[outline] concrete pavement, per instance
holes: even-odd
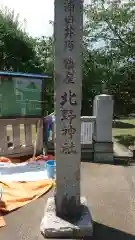
[[[86,196],[91,209],[94,222],[94,235],[92,239],[99,240],[97,239],[122,240],[130,240],[135,239],[135,190],[132,178],[135,168],[131,167],[118,166],[105,164],[81,163],[81,183],[82,195]],[[52,192],[49,192],[48,194],[22,208],[7,215],[5,218],[7,225],[6,227],[0,229],[0,240],[44,240],[40,232],[40,224],[43,214],[46,200],[48,196],[52,195]]]
[[[114,154],[115,156],[126,157],[132,157],[133,155],[131,151],[129,151],[129,149],[122,145],[117,142],[116,141],[113,137],[113,144]]]

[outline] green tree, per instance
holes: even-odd
[[[0,65],[0,69],[3,70],[19,71],[26,72],[39,72],[42,70],[39,66],[38,59],[35,52],[34,47],[34,43],[32,38],[28,36],[28,35],[22,27],[20,23],[19,22],[19,16],[14,14],[14,11],[12,11],[7,8],[0,10],[0,59],[1,57]]]
[[[44,37],[39,39],[35,39],[29,36],[25,31],[24,22],[22,24],[19,20],[19,15],[16,15],[14,12],[7,8],[5,8],[0,10],[0,59],[1,57],[0,65],[0,69],[6,71],[24,72],[29,73],[34,73],[47,74],[52,76],[53,71],[52,60],[52,38],[48,39]],[[53,84],[52,79],[45,80],[46,96],[46,108],[47,112],[53,111],[53,99],[52,95],[53,89]],[[48,58],[51,57],[51,60]]]
[[[53,38],[51,37],[46,37],[42,36],[41,38],[35,39],[35,47],[36,57],[37,55],[39,65],[43,72],[48,74],[48,75],[52,77],[48,79],[45,84],[46,90],[46,109],[48,113],[50,113],[54,111],[54,90],[53,73],[54,68],[53,65],[53,45],[54,47]]]
[[[89,56],[86,61],[89,66],[89,70],[83,80],[84,82],[84,86],[86,86],[86,81],[89,88],[86,87],[85,90],[89,96],[89,98],[93,96],[91,94],[94,89],[96,92],[101,91],[103,84],[106,84],[109,93],[114,94],[115,104],[115,112],[118,114],[122,113],[125,114],[130,112],[133,108],[135,95],[133,89],[135,86],[134,80],[135,66],[134,58],[135,56],[135,18],[134,14],[135,6],[135,1],[130,1],[127,3],[123,3],[123,1],[107,1],[95,0],[89,5],[85,9],[85,14],[86,18],[84,36],[85,46],[87,46],[87,52],[89,52]],[[84,93],[85,97],[86,95],[85,91]],[[98,82],[98,85],[95,84]]]

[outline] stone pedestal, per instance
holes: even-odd
[[[91,215],[88,208],[87,203],[85,198],[81,198],[81,203],[80,207],[82,212],[80,216],[80,218],[76,219],[72,222],[65,219],[65,220],[57,216],[56,211],[55,201],[54,198],[49,198],[46,206],[44,218],[42,220],[40,230],[44,237],[49,238],[72,238],[70,239],[77,238],[88,237],[92,236],[93,232],[93,225]]]
[[[109,163],[113,163],[113,142],[95,142],[94,145],[94,162]]]

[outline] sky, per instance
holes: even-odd
[[[17,0],[0,0],[0,7],[3,6],[1,7],[5,6],[13,10],[14,8],[15,13],[20,15],[20,21],[22,21],[25,19],[26,19],[26,23],[25,28],[26,26],[26,30],[31,36],[35,37],[43,36],[49,36],[52,34],[53,28],[52,30],[52,25],[50,24],[49,23],[50,20],[54,20],[54,0],[38,0],[34,2],[35,1],[29,0],[21,0],[23,1]],[[91,0],[84,0],[84,4],[85,2],[87,4],[91,2]]]

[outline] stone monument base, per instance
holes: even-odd
[[[55,201],[54,198],[49,198],[45,209],[45,213],[41,223],[40,230],[44,237],[47,238],[79,238],[92,236],[93,232],[93,227],[92,218],[90,212],[88,208],[86,199],[83,196],[81,199],[82,210],[83,209],[81,217],[76,222],[72,223],[68,221],[64,220],[56,215]]]
[[[112,164],[114,163],[113,150],[113,142],[94,142],[94,162],[97,163],[106,163],[110,164],[108,163]]]

